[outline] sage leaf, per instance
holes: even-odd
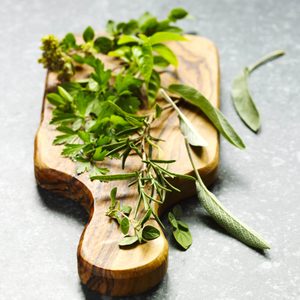
[[[144,227],[142,231],[142,235],[143,239],[148,240],[152,240],[158,238],[160,235],[160,231],[156,228],[150,225],[148,225]]]
[[[194,127],[192,123],[189,120],[181,111],[174,102],[167,94],[163,89],[160,89],[160,91],[165,100],[170,104],[171,104],[179,116],[180,126],[181,131],[184,136],[189,142],[192,146],[200,146],[204,147],[208,145],[207,141],[202,137]]]
[[[211,104],[209,100],[205,97],[198,91],[192,87],[180,84],[173,84],[169,86],[169,90],[174,93],[180,96],[189,103],[199,108],[208,118],[219,132],[232,144],[237,147],[241,149],[246,148],[242,140],[229,123],[226,119],[222,112]]]
[[[249,91],[248,83],[248,79],[251,73],[260,66],[285,54],[283,50],[277,50],[265,56],[252,66],[247,67],[233,80],[231,90],[231,95],[233,102],[235,108],[239,116],[242,120],[252,131],[257,132],[261,125],[260,117],[259,112],[253,100]]]
[[[231,94],[235,109],[240,117],[250,129],[256,132],[260,129],[260,118],[258,110],[250,94],[248,87],[248,80],[249,72],[248,68],[245,68],[242,73],[237,76],[234,80],[232,84]]]
[[[259,249],[269,249],[270,247],[267,242],[254,231],[240,221],[235,217],[226,209],[222,205],[218,200],[205,186],[202,181],[198,179],[196,182],[196,187],[198,198],[200,202],[212,218],[221,226],[233,236],[242,242],[251,247]]]
[[[199,134],[194,127],[190,121],[186,118],[179,117],[181,131],[184,136],[188,140],[190,145],[194,146],[205,147],[208,145],[207,141],[201,136]]]
[[[173,231],[173,235],[178,244],[185,250],[186,250],[191,246],[192,242],[192,237],[190,231],[182,230],[179,228],[177,228],[177,229]]]
[[[120,227],[121,231],[125,236],[128,233],[130,225],[129,221],[127,217],[125,217],[121,220]]]
[[[130,246],[134,244],[138,241],[138,237],[136,236],[126,236],[119,242],[119,246],[122,247]]]

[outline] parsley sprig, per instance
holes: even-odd
[[[198,132],[177,105],[179,101],[185,101],[200,109],[225,138],[236,147],[245,148],[242,140],[219,110],[211,105],[209,101],[198,91],[191,87],[180,84],[172,85],[167,88],[161,86],[160,73],[171,65],[176,68],[178,61],[175,54],[165,43],[171,41],[186,41],[181,29],[173,24],[189,14],[183,8],[175,8],[169,12],[168,17],[161,21],[149,13],[143,14],[139,19],[118,23],[110,20],[107,24],[107,35],[98,37],[90,26],[82,33],[82,42],[69,32],[61,41],[52,35],[44,37],[42,41],[42,56],[39,61],[50,71],[56,73],[60,82],[56,91],[47,95],[48,102],[53,106],[51,123],[59,133],[53,142],[56,145],[63,145],[62,155],[71,159],[76,163],[77,175],[88,171],[91,180],[108,181],[127,180],[130,186],[135,186],[138,194],[135,207],[126,206],[117,199],[117,188],[113,188],[110,196],[111,202],[105,215],[117,221],[124,236],[119,243],[121,248],[137,243],[142,243],[157,238],[160,234],[160,230],[154,226],[155,221],[164,227],[154,209],[154,205],[160,205],[164,203],[167,192],[180,191],[173,183],[175,178],[195,181],[199,197],[204,198],[201,203],[218,223],[243,242],[254,247],[263,249],[268,247],[265,242],[260,242],[260,238],[251,231],[220,206],[216,199],[205,187],[197,171],[195,177],[171,172],[169,166],[174,160],[157,159],[160,139],[152,135],[153,122],[160,117],[162,110],[174,109],[178,115],[181,130],[185,138],[190,160],[194,167],[189,146],[199,147],[206,146],[207,142]],[[175,218],[175,214],[169,213],[169,219],[173,228],[173,234],[177,242],[186,250],[193,240],[186,224]],[[106,159],[119,159],[124,172],[112,175],[105,166]],[[136,156],[140,161],[141,168],[126,173],[126,162],[129,156]],[[106,69],[101,59],[101,55],[107,55],[115,59],[117,68]],[[83,69],[89,72],[83,79],[77,71]],[[161,96],[167,103],[164,107],[157,100]],[[180,96],[176,100],[170,96],[169,91]],[[255,238],[255,243],[248,241]]]

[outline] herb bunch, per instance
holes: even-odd
[[[194,88],[180,84],[174,84],[166,88],[161,86],[160,73],[170,65],[176,68],[178,63],[175,53],[164,43],[171,41],[186,41],[181,29],[173,24],[189,15],[183,8],[172,9],[165,20],[160,21],[149,13],[143,14],[139,19],[118,23],[110,20],[107,24],[107,36],[97,36],[91,27],[87,27],[82,36],[82,42],[78,42],[73,34],[69,33],[60,41],[52,35],[44,37],[42,41],[42,56],[39,61],[50,71],[55,72],[61,82],[54,93],[49,93],[46,98],[54,106],[51,121],[59,133],[53,142],[56,145],[63,145],[62,155],[75,161],[78,174],[89,172],[90,179],[102,181],[125,180],[129,181],[129,186],[135,186],[138,194],[135,207],[123,205],[117,198],[117,187],[111,191],[111,202],[106,215],[119,223],[120,229],[124,236],[119,244],[121,247],[149,241],[158,237],[161,233],[153,224],[154,220],[164,227],[153,208],[154,204],[163,205],[167,192],[180,191],[171,183],[175,177],[195,181],[200,202],[211,216],[231,234],[246,244],[256,248],[265,249],[269,247],[256,233],[241,223],[224,209],[214,195],[205,187],[190,155],[190,147],[202,147],[207,145],[207,141],[201,136],[177,105],[178,101],[185,101],[201,110],[221,134],[232,144],[241,149],[245,148],[244,143],[220,111],[211,105],[210,101]],[[170,108],[175,110],[178,115],[180,128],[186,140],[186,146],[196,177],[170,172],[168,166],[176,161],[156,159],[155,151],[161,141],[151,133],[152,123],[160,117],[162,111]],[[176,219],[175,214],[169,213],[169,220],[173,228],[173,235],[183,249],[187,249],[192,242],[190,233],[186,224]],[[103,162],[108,159],[118,159],[125,172],[111,175]],[[126,162],[128,157],[133,155],[139,158],[140,167],[132,172],[126,172]],[[104,54],[115,58],[117,67],[113,69],[106,69],[100,57]],[[75,79],[77,69],[88,67],[91,72],[83,79]],[[166,106],[158,105],[157,98],[163,98],[166,102]],[[170,96],[170,92],[179,96],[176,100]]]

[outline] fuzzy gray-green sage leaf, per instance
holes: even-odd
[[[285,54],[282,50],[278,50],[271,53],[265,56],[260,60],[252,66],[246,67],[244,69],[233,81],[231,90],[231,94],[234,106],[239,116],[242,120],[252,131],[257,132],[261,125],[260,117],[259,112],[254,102],[249,90],[248,83],[248,79],[251,73],[260,66]]]
[[[188,143],[186,142],[186,148],[193,168],[196,175],[196,188],[198,199],[205,209],[214,220],[228,232],[233,236],[245,244],[251,247],[263,250],[266,249],[271,249],[267,242],[254,231],[240,221],[235,217],[226,209],[222,205],[218,200],[215,195],[208,190],[204,184],[197,169],[196,168],[193,161]]]
[[[169,86],[169,91],[178,95],[191,104],[197,107],[205,114],[220,133],[232,144],[237,147],[241,149],[246,148],[242,140],[229,123],[219,109],[218,109],[211,104],[209,100],[205,97],[198,91],[192,87],[181,84],[173,84]]]

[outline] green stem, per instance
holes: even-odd
[[[257,62],[251,66],[249,68],[248,66],[249,73],[253,72],[256,69],[262,65],[279,57],[284,55],[286,53],[282,50],[277,50],[268,54],[261,59]]]
[[[187,151],[189,158],[190,161],[196,176],[198,181],[202,183],[203,185],[203,182],[197,169],[192,158],[191,149],[189,144],[186,138],[185,139],[185,143]]]

